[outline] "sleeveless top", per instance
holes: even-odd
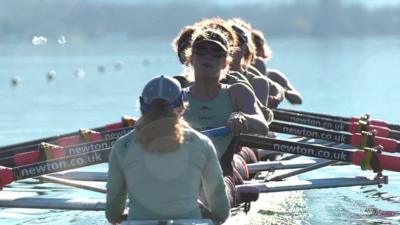
[[[187,122],[189,122],[191,126],[198,131],[225,126],[228,119],[231,113],[235,111],[232,105],[228,89],[230,85],[222,84],[220,90],[218,94],[215,98],[211,100],[206,102],[200,101],[192,97],[190,93],[190,88],[186,89],[187,95],[188,106],[183,116]],[[218,157],[219,158],[223,155],[233,137],[232,133],[215,137],[210,137],[216,149]]]

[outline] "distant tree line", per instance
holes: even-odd
[[[224,18],[240,17],[251,23],[254,27],[267,33],[268,37],[277,36],[335,36],[400,35],[400,6],[371,9],[367,9],[359,5],[344,5],[338,0],[295,1],[289,4],[276,4],[272,5],[260,4],[236,5],[228,7],[219,7],[210,3],[193,2],[180,0],[165,5],[139,4],[112,4],[102,0],[101,4],[94,1],[59,0],[55,1],[47,0],[36,1],[26,0],[15,0],[13,1],[0,1],[0,39],[26,38],[35,35],[46,35],[50,36],[61,35],[75,36],[82,38],[99,38],[112,34],[126,36],[130,38],[156,36],[172,37],[184,26],[195,22],[206,17],[214,17],[218,16]]]

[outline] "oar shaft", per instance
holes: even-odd
[[[13,144],[5,146],[0,147],[0,152],[5,151],[10,151],[14,149],[18,151],[18,149],[30,148],[28,147],[30,146],[34,146],[42,142],[54,143],[55,144],[62,145],[57,141],[63,140],[66,138],[68,139],[69,137],[78,136],[78,138],[81,133],[82,135],[81,130],[78,131],[65,134],[48,137],[34,140],[20,143]],[[105,125],[105,126],[90,129],[90,131],[93,131],[101,133],[107,133],[107,131],[112,131],[120,129],[126,127],[133,127],[136,121],[134,118],[127,116],[123,116],[120,122]]]
[[[346,151],[340,148],[328,147],[317,145],[312,145],[305,143],[300,143],[270,138],[263,136],[241,134],[239,137],[239,143],[244,146],[257,148],[268,149],[274,151],[280,152],[300,155],[321,158],[346,162],[351,162],[352,152]]]
[[[23,165],[30,164],[41,161],[48,160],[65,157],[67,156],[80,154],[93,151],[100,150],[113,147],[112,146],[117,139],[117,138],[108,139],[80,144],[71,146],[63,147],[48,148],[45,152],[38,149],[33,151],[20,153],[10,157],[0,158],[0,166],[15,167]]]
[[[270,177],[266,177],[266,179],[264,179],[264,182],[269,181],[278,181],[294,176],[301,174],[318,169],[324,167],[335,164],[338,162],[336,161],[327,160],[325,161],[308,166],[307,167],[296,170],[283,174],[277,175]]]
[[[52,160],[33,164],[25,165],[13,168],[12,171],[14,181],[24,179],[30,178],[46,174],[68,170],[97,164],[107,162],[108,158],[111,148],[85,153]]]
[[[48,175],[44,175],[37,178],[38,180],[48,182],[60,184],[62,185],[74,187],[87,190],[93,191],[101,193],[106,193],[106,189],[87,184],[81,181],[77,181],[60,178],[54,177]]]
[[[38,150],[38,145],[42,142],[34,144],[30,144],[25,146],[15,147],[17,148],[4,149],[0,151],[0,158],[9,157],[14,156],[15,154],[33,151]],[[134,128],[130,127],[126,127],[128,128],[114,129],[116,130],[106,131],[100,133],[101,139],[105,139],[116,138],[120,137],[126,134],[132,130]],[[65,138],[69,139],[77,139],[77,135],[67,136],[61,137],[58,139],[54,139],[50,142],[46,142],[48,143],[55,144],[61,144],[56,141],[63,139],[64,145],[66,141]],[[80,143],[79,137],[78,136],[78,141],[74,140],[74,142],[69,142],[72,143],[76,143],[71,145],[76,145]],[[0,165],[4,165],[2,164],[0,163]]]
[[[3,186],[11,183],[15,181],[34,177],[56,172],[84,167],[101,163],[107,162],[108,158],[111,148],[86,153],[53,160],[26,165],[21,166],[13,168],[3,167],[0,166],[0,191]]]
[[[340,120],[336,120],[325,118],[309,115],[291,112],[288,112],[274,109],[273,111],[274,115],[274,119],[279,120],[286,121],[288,122],[301,124],[318,127],[323,127],[323,128],[336,130],[343,131],[348,131],[349,129],[349,122],[345,122]]]
[[[341,143],[343,143],[350,144],[351,136],[351,135],[347,133],[343,133],[335,131],[331,131],[317,128],[313,128],[300,125],[293,124],[276,121],[273,121],[270,125],[269,127],[271,131],[281,133],[290,134],[298,136],[313,138],[330,141]]]
[[[319,189],[334,188],[343,187],[360,186],[373,185],[380,185],[388,183],[388,176],[383,176],[372,179],[364,177],[355,177],[333,178],[316,179],[293,181],[275,181],[263,183],[254,183],[238,185],[236,186],[237,190],[240,194],[247,193],[249,189],[254,188],[258,189],[258,193],[266,193],[288,191],[304,190]],[[252,192],[255,193],[254,189]]]
[[[270,130],[275,132],[295,135],[300,136],[313,138],[330,141],[341,143],[350,144],[355,147],[359,147],[363,140],[361,134],[351,134],[342,132],[334,131],[330,131],[323,129],[318,128],[314,128],[298,125],[281,122],[273,121],[270,125]],[[392,152],[400,152],[400,144],[395,140],[386,138],[378,137],[373,137],[374,145],[381,145],[384,147],[383,151]],[[374,147],[373,145],[369,147]]]
[[[7,166],[12,164],[5,163],[1,161],[1,158],[9,157],[10,158],[19,153],[31,152],[39,150],[37,145],[41,143],[35,143],[37,144],[22,145],[18,147],[14,148],[0,150],[0,165]],[[120,137],[126,134],[131,131],[134,127],[125,127],[127,128],[113,129],[115,130],[105,131],[100,134],[100,139],[112,139]],[[50,143],[63,146],[73,145],[77,145],[81,142],[76,135],[69,136],[65,135],[65,136],[58,139],[53,139]],[[221,127],[212,129],[202,131],[205,135],[210,136],[215,136],[222,135],[226,134],[230,132],[227,127]],[[62,144],[58,142],[64,142]],[[82,147],[83,149],[88,147]],[[70,155],[67,152],[66,155]],[[67,140],[72,139],[74,140]]]
[[[243,134],[239,136],[239,143],[244,146],[251,147],[260,148],[264,148],[280,152],[307,156],[352,163],[360,165],[359,164],[364,157],[364,152],[362,151],[354,152],[348,151],[338,148],[314,145],[304,143],[300,143],[270,138],[262,136],[250,135],[245,135]],[[382,169],[400,172],[400,157],[378,154],[380,161]]]
[[[280,110],[273,110],[274,114],[274,119],[288,122],[307,125],[317,127],[321,127],[334,130],[340,131],[344,131],[352,133],[359,133],[364,130],[365,131],[370,131],[374,130],[376,132],[376,136],[385,137],[392,139],[400,140],[400,131],[392,130],[388,128],[374,125],[362,125],[357,122],[346,122],[339,120],[335,120],[327,118],[318,117],[316,116],[284,111]]]
[[[357,122],[359,121],[359,117],[347,117],[337,116],[325,114],[309,112],[296,110],[286,109],[279,108],[278,110],[283,111],[295,113],[298,113],[306,115],[311,115],[313,116],[327,118],[335,120],[340,120],[344,122]],[[373,125],[379,126],[386,127],[393,130],[400,131],[400,125],[398,124],[392,124],[382,120],[378,120],[374,119],[373,120],[369,120],[369,123]]]
[[[0,152],[1,152],[14,149],[25,148],[28,146],[33,146],[38,144],[42,142],[54,142],[54,140],[65,137],[77,135],[78,133],[78,131],[74,131],[76,132],[72,132],[64,134],[47,137],[33,140],[9,145],[0,147]],[[93,130],[98,132],[102,132],[107,131],[106,128],[108,126],[103,126],[105,127],[98,127],[90,130]]]
[[[298,113],[298,114],[309,115],[317,117],[321,117],[330,119],[335,120],[340,120],[344,122],[351,122],[349,117],[336,116],[327,114],[318,113],[302,111],[299,110],[287,109],[280,108],[276,110],[287,112]]]
[[[98,150],[94,150],[79,154],[72,155],[65,157],[42,162],[38,162],[13,168],[4,167],[0,166],[0,188],[14,181],[39,176],[46,174],[68,170],[97,164],[107,162],[108,158],[111,148],[107,146],[107,148]],[[209,130],[202,131],[205,135],[212,136],[224,135],[230,132],[230,129],[226,127],[222,127]],[[110,146],[116,139],[108,139]],[[71,146],[72,149],[75,146]],[[89,144],[94,144],[92,143],[86,143]]]

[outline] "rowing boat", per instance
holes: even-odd
[[[244,203],[232,209],[232,216],[227,220],[225,224],[250,224],[260,216],[256,215],[261,212],[267,213],[275,210],[270,209],[271,205],[275,206],[288,204],[289,200],[297,199],[296,202],[303,202],[301,192],[294,192],[289,190],[300,190],[316,188],[326,188],[338,186],[367,185],[377,185],[379,182],[367,179],[359,179],[351,178],[354,183],[350,183],[344,179],[328,180],[324,179],[304,182],[293,178],[288,181],[269,182],[269,185],[264,185],[268,194],[261,194],[259,200],[251,204],[250,211],[245,214]],[[46,198],[46,195],[40,197],[36,196],[22,197],[10,197],[9,193],[14,193],[13,187],[9,188],[5,188],[4,192],[0,192],[0,207],[53,209],[72,210],[104,210],[104,200],[100,199],[74,199]],[[268,175],[259,172],[266,171],[276,171],[272,174],[284,173],[289,169],[303,168],[315,164],[321,163],[320,159],[298,158],[285,161],[261,162],[253,164],[249,164],[249,170],[253,173],[258,173],[257,180],[250,181],[245,185],[262,185],[260,178],[264,178]],[[41,180],[44,181],[56,183],[55,179],[49,181],[49,177],[56,178],[60,178],[64,181],[73,180],[75,185],[78,179],[83,185],[77,187],[83,189],[87,186],[93,188],[88,190],[105,193],[104,186],[102,191],[94,189],[92,185],[88,182],[102,182],[102,187],[106,178],[106,172],[70,171],[48,175],[50,177],[42,176]],[[196,224],[197,221],[200,224],[206,224],[205,221],[192,220],[190,224]],[[296,138],[296,142],[312,141],[304,138]],[[175,221],[175,223],[169,222],[171,224],[185,224],[187,221]],[[2,197],[2,193],[8,194],[8,198]],[[271,192],[277,192],[280,194],[274,194]],[[146,221],[150,223],[156,221]],[[160,224],[158,220],[155,224]],[[131,224],[141,224],[137,222]],[[317,143],[314,139],[312,142]],[[322,184],[323,180],[326,184]],[[62,183],[66,185],[74,185]]]

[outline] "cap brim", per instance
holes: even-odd
[[[194,45],[192,46],[195,46],[201,43],[213,43],[219,46],[220,47],[226,52],[228,51],[226,47],[227,46],[225,46],[221,43],[218,41],[213,40],[209,39],[206,39],[202,40],[196,41]]]

